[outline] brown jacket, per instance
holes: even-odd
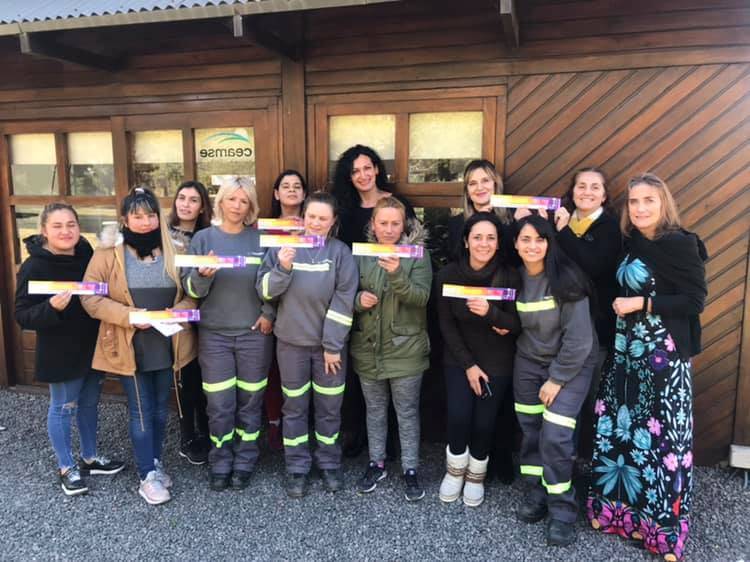
[[[109,296],[92,295],[81,297],[81,303],[90,316],[101,321],[92,364],[93,368],[106,372],[121,375],[134,375],[136,371],[135,351],[132,341],[136,328],[129,323],[129,312],[139,310],[135,307],[127,285],[124,250],[123,244],[100,247],[95,251],[84,276],[84,281],[108,282],[109,286]],[[172,337],[174,361],[173,370],[178,371],[197,356],[197,342],[195,332],[190,325],[182,324],[184,329]],[[196,308],[196,301],[184,294],[180,283],[178,282],[174,307],[183,309]]]

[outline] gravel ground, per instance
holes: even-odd
[[[470,558],[500,560],[658,560],[616,538],[595,533],[580,520],[578,543],[565,549],[546,548],[542,526],[518,523],[513,514],[523,495],[519,483],[509,487],[491,481],[484,505],[473,510],[458,502],[446,507],[436,498],[443,467],[443,447],[437,444],[423,444],[421,478],[428,494],[422,502],[408,505],[403,499],[400,479],[391,474],[373,494],[362,498],[353,490],[367,460],[363,457],[345,462],[346,490],[334,496],[324,491],[320,481],[313,476],[307,497],[290,501],[282,491],[283,457],[265,450],[249,488],[241,492],[212,492],[207,488],[205,467],[193,467],[177,456],[179,432],[175,416],[170,419],[165,465],[175,482],[171,503],[150,507],[137,494],[137,483],[126,426],[126,409],[123,403],[110,402],[100,405],[100,452],[129,462],[119,475],[92,477],[88,496],[65,498],[54,475],[54,456],[46,435],[47,397],[0,390],[0,423],[9,428],[0,434],[2,482],[0,489],[0,560],[98,559],[103,560],[179,559],[326,560],[450,560]],[[687,558],[699,561],[736,561],[750,559],[750,490],[743,490],[741,476],[726,469],[698,468],[697,486]]]

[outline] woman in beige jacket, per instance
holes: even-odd
[[[90,262],[83,281],[108,282],[108,296],[86,296],[81,298],[83,306],[91,316],[101,321],[92,366],[96,369],[121,376],[120,380],[128,397],[130,429],[140,481],[139,494],[151,505],[169,501],[171,480],[160,463],[165,432],[170,388],[176,373],[197,355],[194,331],[187,325],[182,325],[182,331],[167,337],[148,324],[130,324],[129,313],[140,310],[160,310],[170,308],[195,308],[195,301],[183,294],[174,262],[174,251],[166,222],[162,219],[158,201],[150,190],[136,187],[123,201],[121,208],[121,228],[102,232],[101,243]]]

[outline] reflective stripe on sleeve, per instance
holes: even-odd
[[[517,311],[522,312],[535,312],[556,309],[556,304],[554,299],[544,299],[546,300],[531,302],[524,302],[516,301],[516,305]]]
[[[329,309],[326,314],[326,317],[335,322],[343,325],[348,327],[352,327],[352,317],[339,313],[333,310]]]

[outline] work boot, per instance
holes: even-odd
[[[300,498],[305,495],[307,482],[307,474],[295,473],[288,473],[285,487],[288,496],[292,498]]]
[[[548,510],[546,502],[531,501],[529,497],[527,496],[517,510],[516,513],[518,519],[526,523],[536,523],[542,520],[546,517]]]
[[[547,528],[547,542],[548,546],[567,546],[573,544],[576,540],[576,532],[574,524],[565,522],[552,518],[548,521]]]

